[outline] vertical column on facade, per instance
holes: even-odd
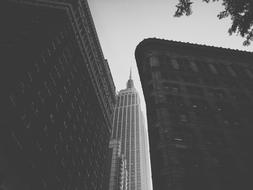
[[[134,180],[133,177],[132,173],[134,172],[135,168],[133,164],[135,162],[134,158],[135,150],[133,147],[135,142],[134,143],[134,139],[133,135],[135,132],[134,128],[135,122],[135,112],[134,112],[135,110],[133,110],[133,114],[134,118],[133,116],[134,121],[131,125],[131,136],[130,134],[131,138],[131,147],[130,145],[131,149],[131,164],[130,162],[131,166],[131,174],[130,174],[131,176],[131,189],[133,189],[134,185],[132,184],[133,182],[134,184],[135,178]],[[134,109],[134,105],[133,104],[133,109]],[[132,183],[132,178],[133,180],[133,181]]]
[[[121,125],[120,130],[120,138],[122,142],[123,145],[124,143],[123,135],[124,121],[124,116],[125,118],[124,111],[124,107],[125,97],[126,96],[122,95],[122,104],[120,108],[121,110],[121,114],[122,112],[121,117],[122,115],[121,119],[121,123],[120,127]],[[125,154],[125,150],[123,150],[124,152]],[[121,146],[124,147],[124,146],[125,145]]]
[[[131,144],[131,128],[132,122],[131,124],[132,112],[132,106],[131,101],[132,103],[132,97],[131,93],[127,96],[129,96],[129,102],[131,103],[128,103],[129,117],[128,116],[129,120],[128,119],[129,123],[127,131],[128,147],[129,147],[128,154],[128,162],[130,163],[131,161],[130,154],[131,156],[130,152],[131,148],[130,150]],[[130,168],[131,167],[129,163],[128,166],[129,164],[129,172],[131,171]],[[129,177],[130,179],[130,176]]]
[[[143,160],[141,160],[141,151],[143,148],[143,146],[141,146],[141,142],[143,142],[143,140],[141,134],[142,131],[141,130],[143,126],[142,127],[141,112],[140,105],[140,101],[138,98],[138,116],[139,120],[137,130],[138,131],[137,136],[138,134],[137,142],[138,152],[137,156],[138,162],[138,167],[142,168],[141,167],[141,162],[143,162]],[[143,180],[141,174],[141,170],[137,168],[138,169],[137,172],[137,180],[138,184],[137,184],[140,189],[141,187],[141,183],[139,183]]]
[[[110,130],[112,130],[111,139],[115,139],[117,134],[116,131],[117,130],[114,130],[117,124],[118,117],[116,120],[115,116],[116,117],[117,114],[118,116],[118,107],[117,109],[118,105],[116,105],[113,110],[114,110],[113,113],[112,129]]]
[[[132,130],[132,126],[133,124],[132,119],[134,119],[134,115],[132,114],[134,114],[133,109],[134,108],[132,102],[131,103],[131,125],[129,126],[130,130],[129,146],[130,150],[129,153],[130,151],[129,160],[129,184],[130,190],[132,186],[131,182],[132,184],[132,169],[133,171],[132,162],[132,147],[131,149],[132,145],[132,135],[133,131]],[[132,97],[132,92],[131,95]]]
[[[125,156],[127,151],[128,151],[127,148],[127,133],[128,119],[128,105],[129,97],[128,99],[128,94],[129,93],[125,94],[126,102],[123,102],[127,104],[124,105],[125,112],[126,110],[125,117],[126,115],[125,120],[124,124],[125,122],[124,128],[125,132],[124,130],[124,151],[125,149],[124,154]]]
[[[142,149],[141,150],[141,178],[145,177],[144,181],[142,178],[141,183],[141,188],[143,189],[147,189],[147,187],[146,187],[148,183],[147,178],[144,174],[148,175],[147,174],[148,169],[147,166],[147,160],[145,158],[145,152],[147,156],[148,155],[146,151],[146,141],[144,121],[143,115],[141,111],[140,110],[141,123],[141,127],[140,125],[141,129],[140,138],[141,140],[140,141]]]
[[[121,97],[120,96],[116,97],[118,98],[118,105],[117,103],[116,108],[117,114],[116,112],[117,116],[117,119],[114,127],[113,130],[115,130],[115,138],[118,140],[120,140],[118,134],[119,123],[118,125],[119,121],[120,117],[119,118],[120,114],[120,106],[119,108],[120,104],[120,101]]]
[[[118,114],[117,131],[117,135],[116,136],[118,140],[121,140],[121,129],[122,125],[121,127],[122,123],[122,111],[121,102],[123,101],[123,97],[121,96],[119,96],[120,100],[119,99]]]
[[[137,190],[138,184],[137,186],[138,176],[137,167],[137,163],[139,160],[137,158],[138,153],[137,144],[137,131],[139,126],[136,125],[139,125],[139,120],[137,121],[135,121],[134,127],[135,135],[134,133],[135,142],[135,146],[134,144],[135,148],[134,147],[135,151],[135,156],[134,154],[135,158],[135,177],[136,181],[135,179],[135,184],[136,190]],[[139,110],[138,107],[138,102],[139,104],[137,97],[138,99],[137,94],[135,94],[135,97],[137,101],[137,103],[135,107],[135,115],[137,116]],[[137,117],[136,117],[136,118],[140,119]]]

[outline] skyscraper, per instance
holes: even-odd
[[[127,190],[128,184],[128,179],[127,162],[124,155],[122,154],[121,149],[121,142],[118,140],[112,139],[111,141],[110,139],[109,150],[108,165],[110,173],[110,174],[108,177],[108,184],[106,184],[105,189],[106,190]]]
[[[1,25],[0,46],[0,79],[1,83],[0,114],[0,185],[4,189],[35,190],[69,189],[74,190],[104,190],[103,184],[106,174],[105,166],[108,150],[108,145],[111,133],[112,119],[115,100],[115,88],[107,61],[104,59],[88,5],[87,0],[5,0],[0,2],[0,21]]]
[[[227,190],[252,189],[252,166],[253,152],[251,146],[253,142],[253,122],[252,118],[253,110],[253,53],[235,50],[157,39],[145,39],[137,46],[135,54],[147,107],[147,111],[153,185],[154,190]]]
[[[149,161],[148,143],[147,136],[147,131],[145,127],[144,120],[141,110],[140,105],[140,99],[138,94],[134,86],[134,83],[131,76],[131,71],[130,73],[130,77],[127,83],[126,89],[120,91],[117,96],[117,102],[115,108],[113,120],[113,128],[112,139],[116,139],[121,141],[121,148],[122,152],[125,156],[127,161],[127,169],[129,174],[128,179],[128,186],[129,190],[149,190],[151,187],[150,183],[151,179]]]

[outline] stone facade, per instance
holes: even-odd
[[[251,189],[252,161],[253,152],[251,147],[253,136],[252,120],[253,108],[253,53],[186,43],[155,39],[145,39],[137,46],[135,54],[147,107],[147,112],[153,184],[153,190],[224,190]]]

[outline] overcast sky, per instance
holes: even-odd
[[[230,19],[226,19],[218,20],[217,15],[222,9],[221,3],[203,3],[199,0],[193,4],[193,14],[188,17],[175,18],[173,15],[176,9],[175,6],[179,0],[88,0],[98,35],[103,51],[105,58],[108,60],[115,84],[118,91],[125,88],[126,82],[129,76],[130,67],[132,67],[135,85],[138,90],[140,95],[142,96],[142,92],[135,60],[134,53],[136,47],[144,38],[155,37],[171,40],[195,43],[242,50],[253,51],[253,45],[246,47],[242,46],[243,39],[239,36],[234,35],[230,37],[227,32],[231,23]],[[145,113],[143,97],[141,96],[143,109]]]

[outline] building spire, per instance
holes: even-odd
[[[132,68],[130,66],[130,74],[129,79],[132,80]]]
[[[127,89],[132,88],[134,88],[134,84],[132,78],[132,70],[130,67],[130,71],[129,80],[127,82]]]

